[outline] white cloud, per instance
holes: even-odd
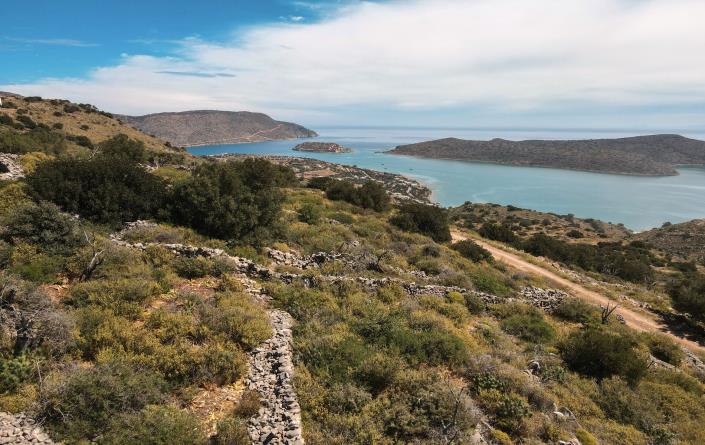
[[[117,65],[96,69],[85,79],[46,79],[29,85],[3,85],[0,89],[91,102],[111,111],[133,113],[204,108],[263,110],[291,119],[334,120],[353,108],[383,110],[387,114],[438,110],[442,108],[484,110],[495,115],[538,112],[585,107],[686,107],[705,103],[705,37],[705,2],[699,0],[421,0],[403,2],[346,4],[337,13],[317,23],[276,24],[254,27],[230,42],[210,42],[192,38],[182,41],[178,54],[171,57],[127,56]],[[228,73],[221,76],[182,73]]]

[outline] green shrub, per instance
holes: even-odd
[[[217,423],[217,432],[212,441],[212,445],[250,445],[251,441],[248,434],[246,420],[239,418],[227,418]]]
[[[192,228],[205,235],[225,239],[242,240],[246,239],[257,240],[270,234],[278,217],[284,197],[279,188],[281,173],[269,162],[259,159],[249,159],[242,162],[215,163],[201,165],[195,170],[192,178],[176,184],[171,199],[174,204],[172,213],[175,222]]]
[[[12,126],[14,123],[14,121],[11,116],[8,115],[4,113],[0,113],[0,124],[5,125]]]
[[[215,307],[206,306],[199,308],[199,315],[204,325],[213,333],[222,335],[226,338],[236,342],[246,349],[250,349],[255,347],[271,336],[271,329],[268,316],[261,307],[243,295],[226,293],[218,296],[218,301]]]
[[[259,392],[253,390],[249,390],[242,393],[240,400],[235,408],[233,413],[237,418],[244,419],[249,419],[257,414],[261,405],[260,396]]]
[[[0,394],[3,394],[15,391],[21,384],[29,380],[34,374],[34,365],[27,354],[16,357],[0,355]]]
[[[555,316],[568,321],[577,322],[586,324],[597,320],[599,316],[599,310],[594,306],[579,299],[572,298],[564,300],[560,303],[553,313]]]
[[[37,197],[55,203],[65,211],[77,214],[94,221],[102,223],[116,223],[154,217],[162,207],[166,189],[162,180],[152,175],[136,164],[128,162],[119,162],[103,157],[84,160],[62,158],[41,163],[32,175],[27,178],[28,183]]]
[[[390,205],[390,199],[382,185],[374,181],[368,181],[358,188],[352,182],[341,180],[333,180],[331,181],[319,181],[309,186],[317,188],[325,186],[326,197],[331,200],[340,200],[345,201],[363,208],[372,209],[376,211],[384,211],[388,209]]]
[[[83,243],[84,239],[76,219],[68,215],[61,213],[57,205],[42,201],[37,204],[29,202],[20,205],[8,216],[0,222],[5,225],[5,229],[0,232],[0,237],[8,241],[15,241],[20,240],[37,246],[46,252],[66,254]]]
[[[646,372],[647,368],[646,360],[636,350],[636,343],[625,334],[612,333],[603,328],[589,327],[572,333],[566,340],[559,345],[559,349],[564,360],[572,370],[600,380],[616,375],[621,376],[634,384],[640,380]]]
[[[141,312],[141,307],[150,301],[159,291],[158,285],[154,282],[146,282],[141,279],[119,279],[117,280],[93,280],[77,284],[71,288],[71,304],[81,307],[91,304],[111,309],[120,315],[135,315]]]
[[[304,203],[299,210],[299,220],[308,224],[315,224],[319,222],[321,215],[322,210],[321,206],[310,203]]]
[[[689,313],[698,320],[705,320],[705,275],[698,273],[691,273],[684,275],[681,279],[675,280],[670,284],[668,290],[676,309]]]
[[[545,343],[549,342],[555,338],[556,333],[553,327],[545,321],[543,315],[537,312],[532,311],[525,314],[516,314],[502,320],[501,326],[504,331],[510,334],[517,336],[526,341],[534,343]]]
[[[324,191],[326,191],[330,185],[332,185],[336,180],[332,178],[328,177],[316,177],[310,179],[307,183],[307,187]]]
[[[63,439],[72,442],[85,437],[93,437],[105,430],[109,422],[114,416],[131,411],[138,411],[147,405],[160,402],[164,399],[165,384],[156,374],[144,369],[136,369],[126,364],[116,363],[108,363],[89,368],[76,368],[59,377],[58,381],[45,382],[44,395],[45,404],[43,410],[54,430],[58,432]]]
[[[174,260],[172,264],[176,273],[180,276],[185,278],[192,279],[208,276],[219,277],[233,270],[232,266],[226,260],[215,258],[208,258],[200,257],[179,257]]]
[[[487,250],[482,247],[475,242],[471,240],[463,240],[455,243],[451,245],[451,248],[457,251],[464,257],[474,262],[487,261],[492,260],[492,254]]]
[[[38,151],[54,155],[60,154],[66,151],[67,144],[63,136],[59,134],[38,128],[28,132],[22,133],[11,131],[0,131],[0,152],[21,154]]]
[[[662,360],[675,366],[679,365],[685,357],[685,354],[677,344],[665,335],[653,333],[655,334],[644,334],[645,341],[652,355],[658,359]]]
[[[581,445],[599,445],[597,439],[591,434],[587,431],[581,428],[581,429],[576,430],[575,434],[577,439],[580,441]]]
[[[93,143],[87,136],[83,135],[66,135],[66,139],[75,143],[80,146],[90,149],[94,149],[95,147]],[[116,156],[119,158],[121,155]]]
[[[106,434],[100,439],[99,443],[107,445],[131,445],[135,444],[148,445],[205,445],[207,441],[198,420],[186,411],[169,406],[148,405],[140,411],[135,413],[123,413],[110,420]]]
[[[248,358],[247,355],[234,345],[230,343],[214,343],[205,346],[201,352],[201,364],[200,377],[196,380],[202,383],[206,383],[215,384],[219,386],[231,384],[246,374]]]
[[[501,225],[493,223],[486,223],[481,226],[478,232],[481,236],[488,239],[508,243],[512,243],[516,241],[517,237],[512,230],[508,225]]]
[[[391,223],[403,230],[419,233],[426,235],[438,242],[443,242],[451,240],[447,210],[435,206],[422,204],[413,203],[400,206],[399,212],[390,219]]]
[[[24,114],[19,114],[16,116],[16,120],[21,123],[28,129],[34,129],[38,126],[37,125],[28,115]]]

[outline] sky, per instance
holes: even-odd
[[[306,125],[437,126],[473,128],[590,128],[639,129],[662,132],[703,131],[705,122],[705,0],[449,0],[365,1],[221,0],[121,0],[4,0],[0,15],[0,90],[91,103],[110,112],[128,114],[205,109],[258,111]]]

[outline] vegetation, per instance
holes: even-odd
[[[443,242],[451,240],[447,211],[439,207],[423,204],[411,203],[400,206],[398,213],[391,218],[390,222],[403,230],[420,233],[430,237],[437,242]]]
[[[492,261],[492,254],[487,250],[482,247],[475,242],[471,240],[462,240],[452,244],[451,248],[457,251],[464,257],[474,262],[487,261]]]

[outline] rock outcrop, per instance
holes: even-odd
[[[16,180],[24,177],[24,173],[22,168],[19,162],[19,155],[13,154],[0,153],[0,180]]]
[[[53,445],[54,443],[38,424],[31,418],[23,414],[14,415],[5,413],[0,413],[0,445]]]

